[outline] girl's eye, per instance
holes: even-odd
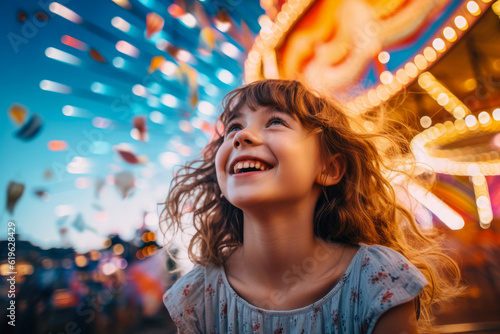
[[[269,120],[268,125],[272,125],[273,123],[277,123],[276,122],[281,124],[284,125],[286,124],[283,119],[282,119],[279,117],[275,116],[273,117]]]
[[[237,123],[231,123],[227,126],[226,135],[230,134],[233,130],[237,128],[241,128],[241,125]]]
[[[231,124],[227,125],[225,135],[227,136],[233,132],[233,130],[240,128],[238,129],[240,129],[244,128],[238,123],[229,123]],[[286,125],[285,121],[281,118],[276,116],[272,116],[274,117],[271,117],[267,124],[268,124],[268,126],[272,125],[275,123]]]

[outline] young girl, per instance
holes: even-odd
[[[203,158],[187,165],[174,177],[162,220],[166,225],[165,233],[182,231],[181,218],[189,211],[196,231],[189,245],[189,256],[196,266],[165,293],[164,302],[180,333],[416,333],[418,328],[431,330],[431,303],[444,301],[456,291],[461,274],[452,259],[442,253],[435,240],[421,231],[410,213],[397,202],[394,190],[385,176],[392,168],[387,163],[387,155],[397,158],[408,152],[395,132],[382,134],[364,133],[354,128],[347,115],[331,102],[294,81],[268,80],[250,84],[232,91],[225,99],[216,138],[203,150]],[[444,279],[444,271],[456,279],[454,284]]]

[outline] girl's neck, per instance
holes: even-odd
[[[313,222],[314,208],[305,208],[299,205],[281,210],[275,206],[266,211],[262,206],[259,210],[251,211],[247,210],[244,214],[244,238],[243,245],[240,249],[238,257],[245,267],[244,269],[252,279],[270,287],[283,287],[284,276],[293,276],[305,279],[319,273],[319,269],[324,267],[325,261],[331,261],[332,247],[321,241],[314,235]],[[317,270],[315,274],[312,269]]]

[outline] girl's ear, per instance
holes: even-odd
[[[321,173],[316,180],[317,183],[325,186],[329,186],[334,185],[340,182],[345,172],[346,166],[345,160],[340,153],[336,153],[331,157],[328,165]]]

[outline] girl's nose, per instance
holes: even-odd
[[[259,143],[260,139],[253,134],[247,129],[243,129],[239,131],[238,131],[234,137],[233,140],[233,148],[237,148],[241,145],[255,145]]]

